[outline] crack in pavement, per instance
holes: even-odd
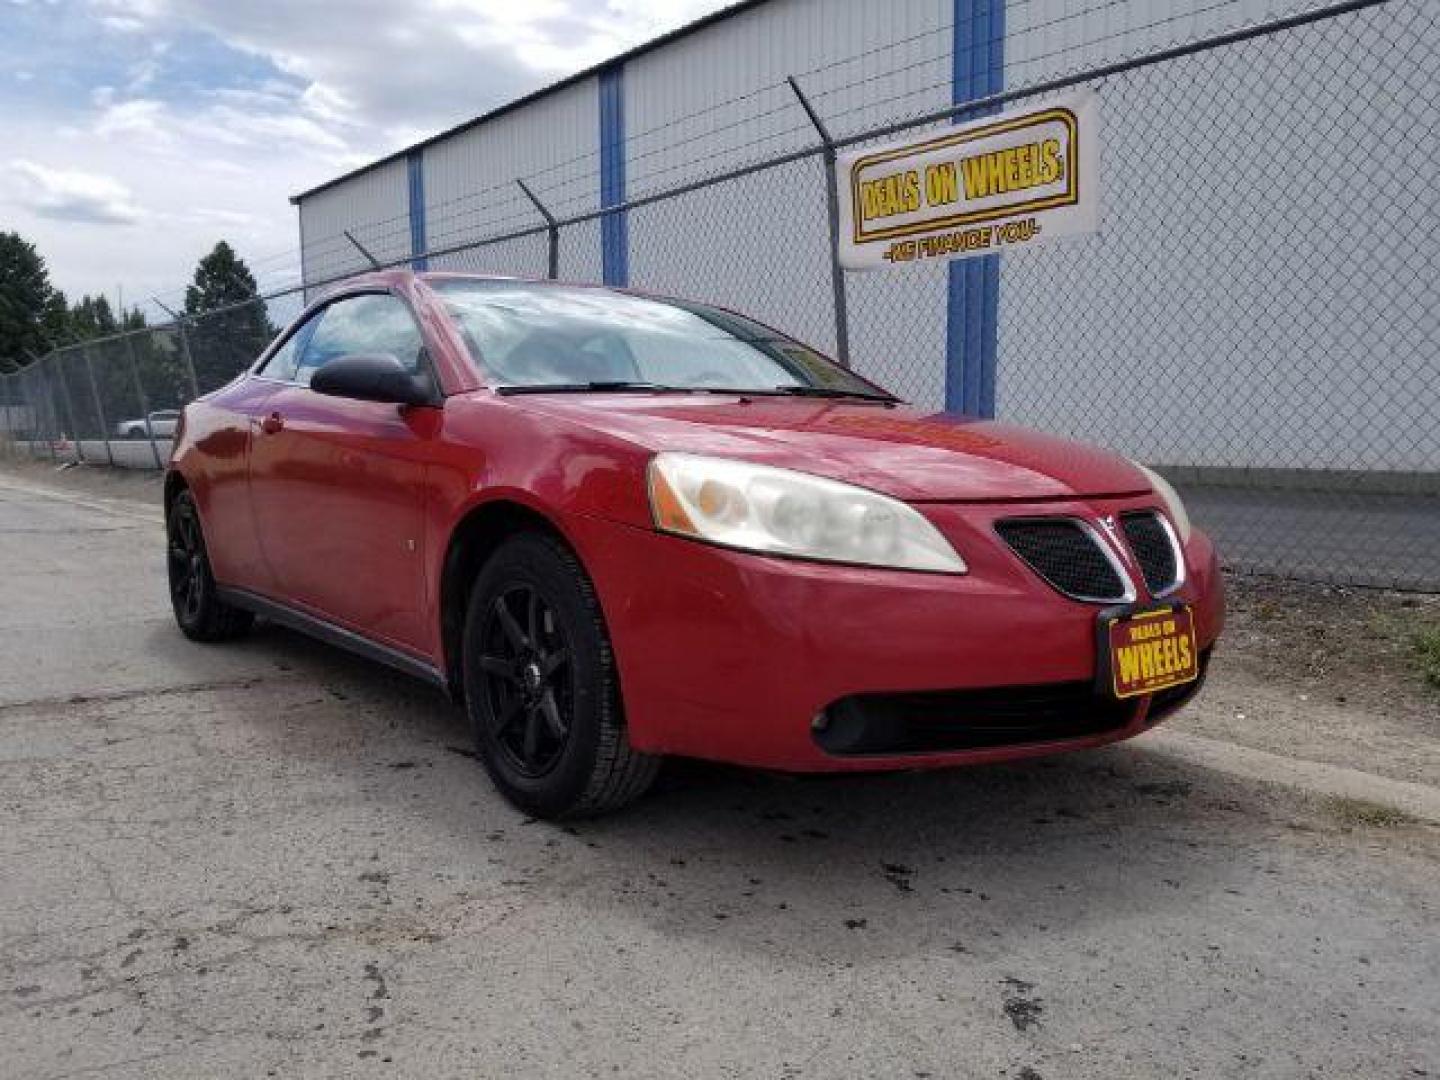
[[[251,676],[154,687],[144,687],[106,692],[70,694],[0,703],[0,715],[11,711],[30,710],[49,710],[58,707],[106,703],[217,691],[250,689],[260,685],[300,682],[305,680],[305,676],[294,673],[278,673],[274,675]]]

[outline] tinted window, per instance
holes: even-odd
[[[770,391],[810,387],[868,395],[882,393],[811,349],[749,319],[702,305],[634,296],[598,288],[578,288],[456,278],[431,280],[430,285],[443,298],[477,364],[499,385],[515,387],[574,386],[597,382],[643,382],[671,388]]]
[[[374,294],[340,300],[326,307],[319,315],[319,322],[304,348],[300,363],[293,377],[295,381],[307,386],[315,370],[330,360],[341,356],[361,354],[392,354],[417,375],[423,370],[422,339],[418,328],[405,303],[397,297],[387,294]]]

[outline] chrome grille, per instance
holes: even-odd
[[[1101,546],[1102,542],[1092,528],[1073,518],[1052,517],[1004,519],[996,523],[996,532],[1026,564],[1055,589],[1073,598],[1088,601],[1122,601],[1132,598],[1132,592],[1116,563]]]
[[[1173,589],[1179,582],[1180,563],[1169,529],[1156,511],[1129,512],[1121,516],[1121,528],[1141,570],[1148,590],[1153,595],[1159,596]]]

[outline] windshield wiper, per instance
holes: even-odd
[[[755,388],[669,385],[641,380],[595,380],[586,382],[566,383],[511,384],[498,386],[496,392],[503,395],[560,393],[642,392],[655,393],[757,396],[788,396],[872,401],[892,405],[898,403],[899,398],[863,391],[805,385],[792,385],[769,388]]]
[[[889,395],[865,391],[807,385],[789,385],[774,388],[770,393],[788,396],[841,399],[858,399],[893,404],[897,403],[899,399]]]
[[[580,393],[593,392],[659,392],[680,393],[691,392],[685,388],[637,380],[596,380],[582,383],[528,384],[502,385],[496,388],[496,392],[502,394]]]

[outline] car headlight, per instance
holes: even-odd
[[[1155,471],[1138,463],[1132,463],[1147,477],[1156,493],[1160,497],[1182,543],[1189,542],[1192,529],[1188,514],[1180,497],[1172,485]]]
[[[754,552],[870,566],[960,574],[966,572],[966,564],[928,519],[905,503],[862,488],[800,472],[726,459],[663,451],[649,465],[649,495],[655,526],[663,531]]]

